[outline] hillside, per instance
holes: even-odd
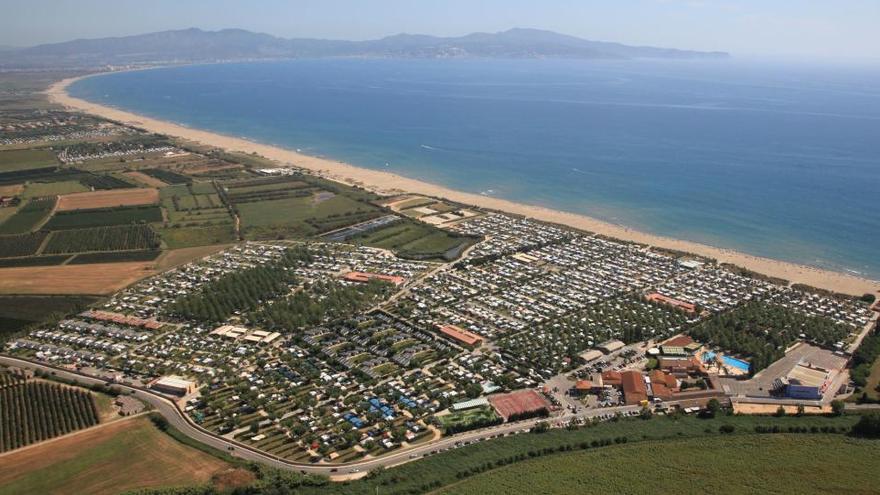
[[[360,41],[327,40],[302,38],[286,39],[239,29],[208,31],[192,28],[115,38],[85,39],[0,51],[0,69],[71,68],[86,68],[114,65],[205,62],[286,58],[355,57],[444,58],[456,57],[620,59],[633,58],[726,58],[728,54],[721,52],[703,52],[651,47],[631,46],[617,43],[593,41],[542,30],[517,28],[497,33],[475,33],[459,37],[438,37],[422,35],[400,34],[376,40]]]

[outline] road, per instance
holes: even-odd
[[[436,441],[419,445],[376,458],[337,464],[318,464],[296,463],[267,454],[235,441],[217,436],[192,422],[173,401],[148,389],[113,383],[114,387],[152,405],[170,424],[188,437],[217,449],[247,460],[259,462],[275,467],[307,473],[329,475],[358,471],[362,472],[395,465],[455,447],[457,443],[475,442],[528,429],[541,421],[568,422],[577,417],[586,418],[622,412],[638,411],[639,406],[625,406],[584,411],[578,414],[567,414],[546,418],[538,418],[500,425],[441,438]],[[41,371],[86,386],[101,384],[107,385],[107,381],[76,372],[26,360],[0,355],[0,364]]]
[[[640,410],[640,406],[623,406],[595,409],[586,409],[576,413],[567,413],[546,418],[536,418],[462,433],[388,454],[380,457],[347,463],[333,464],[317,463],[313,464],[291,462],[254,449],[249,446],[230,439],[219,437],[197,425],[179,409],[173,401],[148,389],[115,383],[114,387],[152,405],[171,425],[190,438],[243,459],[263,463],[277,468],[330,476],[355,472],[367,472],[373,469],[393,466],[455,447],[459,444],[472,443],[529,429],[544,420],[553,424],[564,424],[578,418],[585,419],[619,413],[630,413]],[[26,360],[0,355],[0,364],[40,371],[87,386],[99,384],[107,385],[107,381],[76,372]]]

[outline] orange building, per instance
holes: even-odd
[[[459,343],[471,348],[475,348],[480,346],[483,340],[481,336],[468,331],[454,325],[444,325],[439,327],[440,332],[444,335],[458,342]]]
[[[368,282],[372,280],[378,280],[394,284],[397,287],[405,282],[404,278],[397,276],[353,271],[345,274],[342,278],[347,281],[362,283]]]

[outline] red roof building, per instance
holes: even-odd
[[[372,280],[378,280],[394,284],[397,287],[405,282],[404,278],[397,276],[353,271],[345,274],[342,278],[347,281],[362,283],[366,283]]]
[[[681,309],[689,313],[693,313],[697,310],[694,304],[682,301],[657,293],[651,293],[646,296],[647,301],[664,303],[673,307]]]
[[[441,333],[459,343],[471,348],[480,346],[484,338],[478,335],[463,329],[454,325],[444,325],[439,328]]]
[[[647,386],[641,373],[634,371],[621,372],[622,383],[621,384],[623,391],[625,403],[628,405],[636,405],[648,399]]]
[[[622,376],[620,372],[614,371],[606,371],[601,374],[602,380],[604,385],[611,386],[620,386],[622,383]]]

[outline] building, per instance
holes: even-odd
[[[696,374],[705,374],[705,369],[696,356],[684,357],[671,357],[661,356],[658,360],[658,368],[675,376],[684,376]]]
[[[648,392],[646,383],[641,373],[634,371],[621,372],[621,387],[623,391],[625,404],[628,405],[637,405],[642,403],[648,399]]]
[[[230,325],[223,325],[213,330],[210,334],[226,338],[231,340],[235,340],[247,334],[248,330],[247,328]]]
[[[592,382],[588,380],[578,380],[575,384],[572,390],[572,393],[577,396],[583,396],[588,394],[593,391],[594,386]]]
[[[483,340],[483,338],[478,335],[463,329],[454,325],[444,325],[439,327],[440,332],[445,336],[469,348],[475,348],[480,346]]]
[[[597,346],[596,348],[605,354],[609,354],[619,350],[625,347],[625,345],[622,341],[618,340],[610,340]]]
[[[490,405],[489,400],[483,397],[473,399],[461,402],[455,403],[450,406],[450,410],[454,412],[466,410]]]
[[[403,277],[388,275],[353,271],[344,274],[342,278],[347,281],[353,282],[364,283],[374,280],[378,280],[390,283],[396,286],[402,285],[405,281]]]
[[[778,392],[782,392],[787,397],[796,399],[815,400],[821,400],[832,381],[833,375],[831,371],[798,363],[792,369],[787,375],[777,378],[774,382],[774,387]]]
[[[688,313],[696,313],[696,307],[694,304],[669,297],[656,292],[647,295],[646,300],[650,302],[656,302],[668,305],[678,309],[680,309]]]
[[[615,371],[611,370],[612,371],[606,371],[601,374],[601,378],[602,382],[605,386],[610,386],[617,387],[621,386],[622,382],[622,376],[620,372]]]
[[[584,352],[580,355],[581,359],[588,363],[597,359],[601,358],[604,354],[600,351],[596,349],[592,349]]]
[[[178,376],[167,376],[154,381],[151,385],[151,389],[164,393],[181,396],[187,395],[195,390],[195,385],[193,382]]]

